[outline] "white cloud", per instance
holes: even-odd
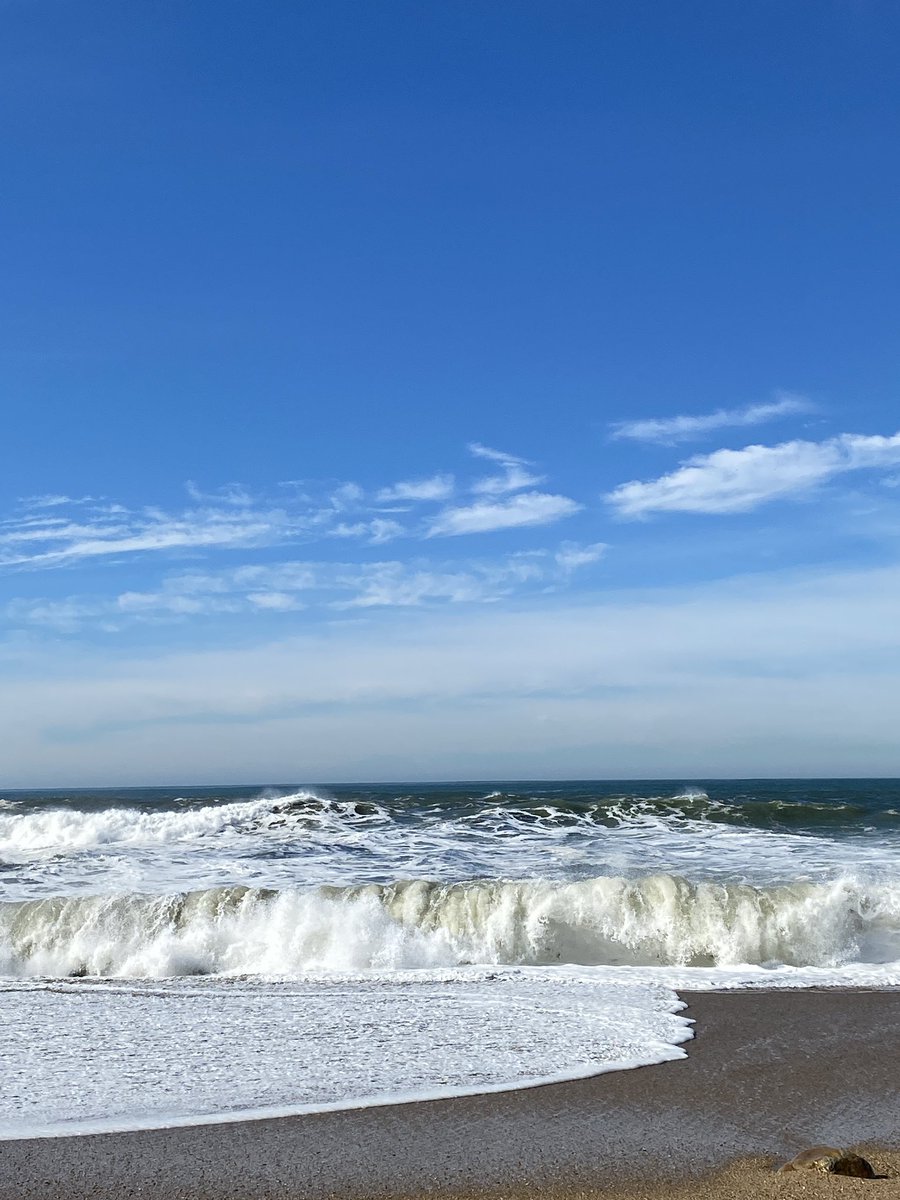
[[[449,474],[436,474],[426,479],[402,481],[380,490],[375,497],[380,502],[388,503],[399,501],[439,501],[448,499],[454,491],[454,477]]]
[[[507,452],[494,449],[477,442],[473,442],[468,445],[469,451],[473,456],[496,462],[504,466],[510,463],[525,465],[528,461]]]
[[[469,448],[474,456],[501,466],[499,473],[475,481],[471,489],[479,502],[448,507],[456,487],[453,474],[446,472],[401,480],[374,493],[366,493],[357,482],[303,482],[303,488],[276,484],[277,502],[232,483],[206,490],[190,480],[184,485],[193,504],[181,511],[169,511],[157,504],[134,508],[89,497],[73,500],[59,493],[34,498],[32,506],[0,521],[0,569],[20,571],[69,566],[95,560],[151,555],[175,556],[189,552],[198,556],[245,547],[258,548],[337,537],[362,540],[377,547],[402,536],[421,538],[438,534],[542,525],[576,510],[579,506],[567,497],[546,495],[533,489],[542,479],[531,471],[525,459],[475,443]],[[437,516],[412,515],[401,520],[392,515],[413,510],[420,502],[443,506]],[[512,500],[495,499],[528,490]]]
[[[54,493],[46,494],[22,498],[20,502],[23,506],[32,509],[43,509],[89,502],[93,498],[89,497],[73,498],[66,495]]]
[[[62,633],[71,633],[82,627],[84,623],[102,617],[107,610],[107,605],[82,598],[71,597],[61,600],[29,600],[19,599],[10,601],[5,610],[5,614],[10,624],[41,626]]]
[[[138,618],[165,616],[200,616],[247,611],[292,611],[305,607],[295,593],[312,591],[327,582],[324,574],[333,569],[333,564],[301,562],[283,562],[274,564],[246,565],[219,572],[187,573],[169,576],[157,591],[128,591],[115,596],[111,606],[116,612]],[[109,611],[95,600],[92,607],[95,614]]]
[[[371,520],[351,524],[341,523],[331,531],[334,536],[345,538],[361,538],[374,545],[386,543],[405,533],[404,527],[398,521],[381,518],[376,518]]]
[[[100,536],[107,538],[124,537],[132,531],[128,524],[97,521],[93,523],[74,523],[57,518],[24,522],[20,524],[6,527],[7,531],[0,534],[0,546],[31,542],[44,543],[52,542],[75,543]],[[0,562],[4,561],[0,553]]]
[[[889,437],[845,434],[822,442],[792,441],[773,446],[752,445],[740,450],[722,449],[707,455],[694,456],[673,472],[648,482],[633,481],[619,486],[606,496],[607,501],[624,517],[640,517],[653,512],[731,513],[748,511],[776,498],[804,492],[844,472],[864,468],[890,467],[900,462],[900,436]]]
[[[364,500],[364,490],[357,484],[350,481],[341,485],[332,492],[330,499],[332,507],[340,512],[349,509],[358,508]]]
[[[469,506],[446,509],[439,513],[428,530],[428,536],[452,536],[493,531],[516,527],[545,525],[571,515],[580,510],[581,505],[568,497],[537,492],[526,492],[502,501],[493,502],[485,501],[476,503]]]
[[[48,548],[36,553],[0,552],[0,566],[53,566],[104,556],[184,549],[217,547],[221,548],[270,544],[288,535],[293,525],[284,512],[250,513],[192,512],[178,517],[149,510],[147,515],[133,517],[128,525],[102,523],[84,527],[50,527],[27,534],[28,540],[44,542]],[[0,544],[23,540],[26,534],[19,533],[0,536]]]
[[[294,611],[303,607],[294,595],[283,592],[276,592],[257,592],[249,593],[247,598],[252,605],[259,609],[281,612]]]
[[[231,483],[209,492],[202,491],[192,480],[188,480],[185,485],[186,490],[191,499],[197,502],[225,503],[237,507],[245,507],[251,505],[253,500],[250,494],[240,485],[236,483]]]
[[[892,436],[844,434],[837,440],[846,455],[847,469],[870,468],[888,468],[897,465],[900,460],[900,432]]]
[[[171,581],[172,586],[184,587],[185,583],[203,590],[233,590],[237,591],[254,590],[299,591],[310,590],[320,585],[323,570],[331,564],[301,561],[288,561],[277,563],[240,566],[229,571],[200,576],[176,576]]]
[[[631,439],[666,444],[672,444],[693,439],[722,428],[755,426],[778,418],[810,412],[812,406],[806,398],[788,393],[779,393],[777,400],[730,409],[719,409],[707,414],[682,415],[666,418],[634,420],[617,422],[612,427],[612,437],[618,439]]]
[[[67,566],[87,560],[116,556],[270,546],[303,538],[326,536],[340,517],[339,506],[352,502],[355,484],[315,503],[305,497],[275,506],[249,498],[248,494],[229,485],[213,495],[214,502],[172,513],[153,505],[134,510],[105,502],[67,513],[60,507],[56,516],[40,510],[0,521],[0,567],[20,569]],[[372,523],[368,536],[381,541],[391,532],[391,526]],[[210,498],[193,488],[194,498]]]
[[[456,603],[477,602],[486,598],[484,581],[465,573],[442,573],[431,571],[408,571],[401,563],[381,564],[364,578],[357,580],[358,592],[352,599],[337,602],[336,608],[403,607],[417,606],[429,600],[443,600]]]
[[[331,610],[493,602],[517,593],[523,595],[569,583],[574,569],[598,560],[606,549],[602,543],[586,546],[563,541],[554,552],[542,549],[516,552],[496,559],[471,559],[443,562],[426,560],[359,563],[320,561],[291,561],[243,565],[225,570],[171,574],[155,590],[132,589],[109,596],[70,596],[63,600],[34,599],[10,601],[0,612],[11,628],[44,627],[72,635],[88,627],[117,633],[135,624],[175,621],[226,614],[247,615],[312,610],[309,628]]]
[[[496,600],[513,591],[517,585],[545,580],[548,572],[539,555],[512,555],[496,563],[471,563],[467,569],[443,570],[393,562],[381,563],[347,572],[340,581],[357,593],[351,599],[338,601],[335,606],[340,608],[411,607],[437,600],[452,603],[482,603]]]
[[[582,546],[577,543],[568,541],[562,543],[555,555],[555,561],[563,571],[570,572],[582,566],[593,564],[601,559],[609,548],[606,543],[599,542],[588,545]]]
[[[180,594],[176,592],[160,592],[152,593],[126,592],[117,597],[115,603],[120,613],[127,615],[156,615],[163,613],[176,617],[199,616],[227,613],[234,613],[240,611],[240,605],[235,599],[214,595]]]
[[[475,482],[471,489],[475,494],[486,495],[501,495],[509,492],[537,486],[544,481],[545,476],[537,475],[527,469],[531,464],[525,459],[475,443],[470,443],[469,449],[473,456],[495,462],[503,467],[503,474],[485,477]]]
[[[492,476],[483,478],[474,483],[471,490],[476,494],[485,495],[499,495],[538,485],[545,481],[545,477],[534,473],[517,464],[510,464],[503,475]]]

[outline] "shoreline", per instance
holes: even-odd
[[[147,1200],[315,1200],[380,1200],[389,1196],[495,1197],[698,1194],[699,1189],[720,1195],[765,1195],[769,1190],[872,1187],[864,1181],[772,1176],[768,1168],[812,1144],[824,1142],[867,1147],[882,1170],[900,1169],[900,991],[828,991],[681,993],[696,1029],[685,1059],[524,1089],[309,1114],[125,1132],[0,1142],[0,1200],[121,1200],[135,1194]],[[878,1181],[879,1195],[900,1195],[900,1179]]]

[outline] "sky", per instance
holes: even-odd
[[[887,0],[680,1],[391,0],[371,2],[5,0],[0,55],[3,185],[0,195],[0,788],[182,783],[900,774],[900,465],[899,6]]]

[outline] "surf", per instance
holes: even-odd
[[[873,885],[845,878],[826,883],[796,882],[773,887],[695,882],[668,873],[640,878],[601,876],[570,882],[546,880],[478,880],[441,883],[426,879],[346,886],[325,885],[276,889],[230,886],[157,896],[138,894],[64,896],[0,904],[0,973],[11,979],[79,976],[155,978],[224,974],[300,978],[310,973],[451,968],[469,965],[522,966],[558,965],[722,967],[740,965],[834,968],[849,963],[900,961],[900,884]]]

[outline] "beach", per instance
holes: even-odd
[[[6,322],[0,335],[4,450],[0,487],[0,1200],[756,1200],[874,1195],[900,1200],[900,439],[896,354],[900,0],[835,0],[831,4],[307,0],[303,3],[32,1],[3,4]]]
[[[286,1200],[340,1197],[344,1200],[374,1200],[381,1197],[488,1197],[857,1195],[900,1196],[900,991],[800,991],[683,994],[696,1029],[684,1060],[518,1091],[276,1119],[66,1138],[0,1142],[0,1200],[123,1200],[134,1195],[153,1200]],[[773,1168],[809,1145],[822,1142],[863,1148],[883,1178],[871,1181],[796,1174],[776,1176]]]
[[[604,781],[350,786],[330,789],[208,788],[7,795],[0,816],[0,1200],[174,1200],[373,1200],[378,1197],[550,1196],[695,1194],[700,1185],[735,1196],[864,1187],[859,1181],[775,1176],[773,1168],[814,1143],[868,1149],[880,1174],[900,1174],[900,785],[895,781]]]

